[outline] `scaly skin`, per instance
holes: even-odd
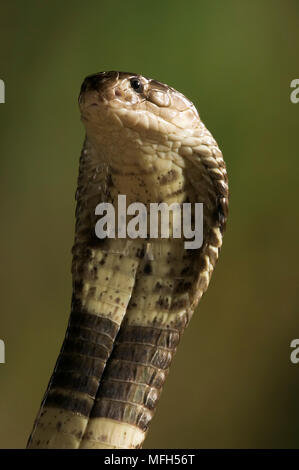
[[[161,83],[128,73],[105,72],[87,77],[82,86],[79,101],[82,118],[86,128],[86,138],[81,156],[77,195],[76,227],[72,269],[73,277],[73,295],[71,315],[64,343],[28,443],[28,448],[140,448],[151,420],[174,354],[184,329],[187,325],[198,302],[207,288],[218,256],[226,221],[228,204],[228,186],[225,165],[217,144],[200,119],[192,103],[175,90]],[[148,207],[151,202],[204,203],[203,244],[200,249],[184,249],[184,238],[172,238],[172,223],[170,219],[170,239],[98,239],[95,235],[95,208],[99,202],[112,202],[115,208],[118,194],[127,195],[127,206],[132,202],[142,202]]]

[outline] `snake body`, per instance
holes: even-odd
[[[164,84],[135,74],[119,72],[102,72],[86,78],[82,84],[79,100],[82,120],[86,129],[86,136],[81,156],[77,191],[76,225],[72,267],[73,283],[73,294],[70,318],[64,342],[28,443],[28,448],[141,448],[173,357],[182,334],[209,283],[220,249],[228,211],[228,183],[224,160],[216,142],[201,120],[193,104],[179,92]],[[151,202],[165,203],[203,202],[203,245],[196,250],[184,248],[184,238],[108,238],[101,240],[95,236],[96,207],[101,201],[115,203],[119,194],[127,195],[127,205],[136,201],[144,203],[147,208]]]

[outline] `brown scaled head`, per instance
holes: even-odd
[[[79,104],[83,121],[86,127],[95,126],[100,130],[108,126],[115,126],[133,129],[139,132],[176,132],[179,128],[184,129],[188,128],[193,129],[199,124],[199,116],[194,106],[186,97],[169,86],[155,80],[149,79],[134,73],[110,71],[94,74],[87,77],[82,84],[79,99]]]

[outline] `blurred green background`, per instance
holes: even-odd
[[[238,1],[150,1],[136,2],[117,0],[111,2],[70,0],[45,2],[33,0],[0,2],[0,77],[6,83],[6,103],[0,105],[1,311],[0,334],[6,345],[6,364],[0,364],[0,448],[25,446],[62,342],[68,320],[71,292],[70,254],[74,233],[74,200],[79,156],[84,134],[77,107],[77,98],[81,82],[86,75],[103,70],[134,71],[169,84],[186,94],[198,107],[201,117],[218,141],[227,162],[231,191],[230,214],[222,252],[209,288],[181,342],[145,444],[145,448],[254,448],[299,447],[299,366],[290,362],[290,341],[299,337],[298,297],[298,174],[299,166],[298,143],[299,106],[290,102],[290,81],[299,77],[298,45],[299,39],[299,2],[270,0]]]

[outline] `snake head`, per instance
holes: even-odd
[[[177,133],[181,130],[190,132],[197,127],[200,121],[196,108],[185,96],[174,89],[158,81],[146,78],[141,75],[132,73],[111,71],[112,72],[103,72],[88,76],[83,82],[79,97],[79,104],[82,118],[88,134],[102,133],[108,135],[114,132],[119,133],[121,128],[133,130],[145,137],[155,140],[161,140],[166,133]]]

